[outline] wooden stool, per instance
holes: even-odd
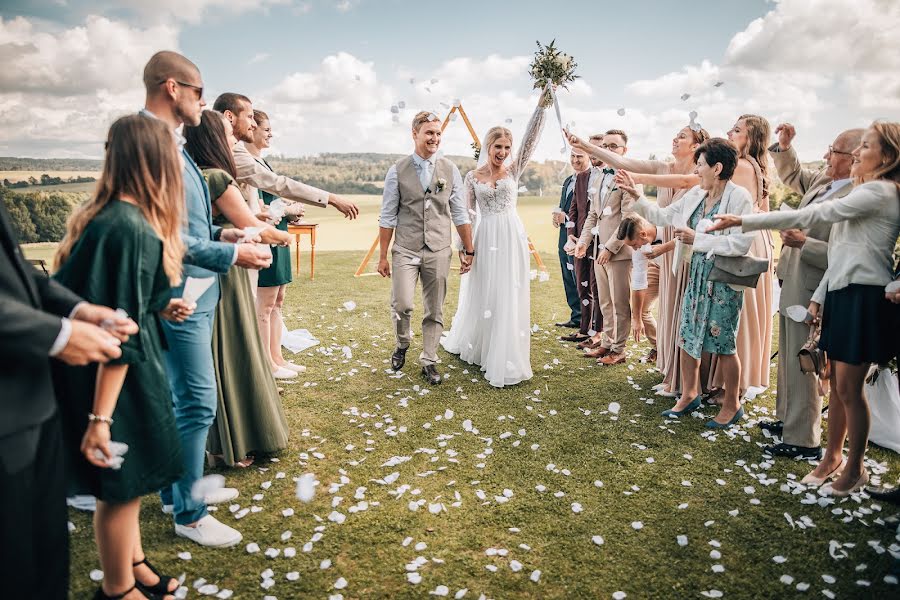
[[[316,235],[318,224],[314,223],[301,223],[288,226],[288,233],[295,235],[296,269],[296,274],[300,275],[300,236],[307,233],[310,237],[311,242],[310,275],[310,279],[313,280],[315,271],[315,255]]]

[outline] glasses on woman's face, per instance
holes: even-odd
[[[828,153],[831,154],[840,154],[850,156],[852,156],[852,152],[848,152],[844,151],[836,150],[833,146],[829,145],[828,149]]]

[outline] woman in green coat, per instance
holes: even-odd
[[[288,429],[281,402],[258,329],[255,311],[255,302],[247,270],[234,266],[220,278],[220,300],[217,306],[213,330],[213,353],[218,391],[218,407],[214,426],[210,430],[207,446],[213,462],[220,461],[229,466],[246,467],[253,463],[253,454],[266,454],[282,449],[287,446]],[[290,242],[290,236],[258,220],[245,202],[235,182],[235,167],[230,149],[236,141],[229,121],[216,111],[204,111],[199,127],[185,127],[186,150],[201,169],[208,184],[216,224],[236,228],[258,227],[261,243],[287,246]]]
[[[54,363],[54,380],[66,429],[64,438],[70,451],[72,492],[96,495],[95,535],[104,581],[94,598],[156,597],[179,587],[175,579],[161,576],[148,564],[141,546],[139,524],[140,496],[155,492],[179,479],[182,473],[181,447],[162,356],[163,339],[159,317],[181,322],[194,310],[181,300],[170,300],[170,288],[180,282],[183,247],[180,234],[184,202],[180,157],[165,122],[138,114],[118,119],[109,130],[105,163],[96,195],[73,213],[56,257],[58,271],[53,277],[88,301],[124,310],[139,325],[139,332],[123,343],[121,357],[104,365],[75,367]]]

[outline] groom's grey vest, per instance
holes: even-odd
[[[434,253],[443,250],[451,246],[451,234],[452,222],[449,201],[453,180],[453,163],[444,157],[436,159],[431,182],[428,187],[428,192],[424,191],[411,155],[396,163],[400,199],[397,225],[395,229],[395,244],[412,251],[419,251],[426,247]],[[437,190],[439,178],[445,181],[442,191]]]

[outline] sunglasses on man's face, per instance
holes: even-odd
[[[198,99],[203,98],[203,93],[204,89],[202,86],[198,86],[188,83],[176,80],[174,80],[176,84],[181,86],[190,88],[196,90],[198,93]],[[161,81],[156,85],[161,85],[167,82],[169,80],[167,79]]]

